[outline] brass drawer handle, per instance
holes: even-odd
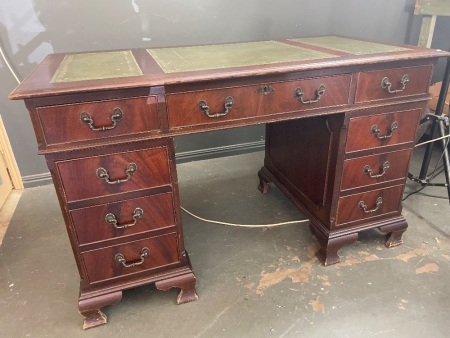
[[[300,87],[296,88],[294,94],[297,99],[301,101],[301,103],[306,104],[310,104],[317,103],[325,93],[325,85],[321,84],[318,88],[315,93],[315,99],[306,100],[306,102],[303,98],[304,94]]]
[[[385,161],[383,164],[382,168],[382,172],[374,175],[372,170],[369,165],[366,165],[364,168],[364,173],[366,173],[370,178],[374,178],[374,179],[382,177],[386,172],[390,165],[389,161]]]
[[[142,248],[140,256],[140,261],[128,263],[125,258],[123,254],[119,253],[115,255],[115,261],[123,265],[123,267],[124,267],[128,268],[137,266],[143,264],[146,257],[147,257],[150,255],[150,251],[148,248],[144,247],[145,248]]]
[[[112,124],[108,126],[94,127],[94,121],[90,115],[90,114],[86,112],[82,112],[80,116],[82,123],[87,124],[91,130],[96,131],[105,131],[113,129],[116,127],[118,121],[122,119],[124,114],[120,108],[115,108],[112,113],[111,118]]]
[[[118,179],[112,182],[109,178],[109,174],[108,174],[106,169],[100,167],[96,170],[96,174],[98,178],[105,180],[108,184],[116,184],[125,182],[129,180],[130,180],[132,174],[136,172],[137,170],[137,165],[134,163],[129,163],[125,172],[126,176],[126,177],[122,179]]]
[[[380,130],[377,126],[378,125],[373,125],[371,128],[371,133],[377,137],[378,139],[382,140],[391,138],[396,130],[398,129],[398,124],[395,120],[391,125],[390,129],[389,134],[382,136],[380,136],[381,131]]]
[[[382,204],[382,197],[378,197],[376,201],[376,207],[372,209],[367,209],[367,207],[364,201],[360,201],[358,205],[358,208],[362,209],[366,214],[372,213],[377,211]]]
[[[136,225],[138,219],[142,217],[143,215],[143,209],[139,208],[135,208],[135,209],[132,216],[133,222],[125,224],[119,225],[117,219],[115,215],[111,213],[106,214],[105,217],[105,221],[110,224],[111,224],[117,229],[123,229],[131,227],[135,225]]]
[[[234,103],[234,99],[230,96],[229,96],[225,99],[224,108],[224,112],[214,114],[210,114],[210,108],[204,100],[199,101],[198,106],[199,110],[204,113],[205,113],[207,117],[214,118],[216,118],[224,116],[228,114]]]
[[[275,89],[273,86],[269,85],[265,85],[263,86],[262,86],[256,90],[256,94],[257,93],[264,95],[267,95],[276,90]]]
[[[401,86],[402,86],[400,89],[392,90],[391,89],[392,84],[391,83],[388,78],[389,77],[384,77],[381,82],[381,86],[382,88],[387,90],[389,93],[393,94],[401,92],[404,90],[405,90],[406,86],[409,81],[409,77],[406,73],[402,78],[400,82]]]

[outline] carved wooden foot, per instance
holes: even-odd
[[[269,192],[271,186],[270,183],[272,183],[270,179],[266,176],[262,170],[261,169],[258,173],[258,175],[260,182],[258,189],[264,194],[268,193],[268,190]]]
[[[193,273],[187,274],[171,278],[159,281],[155,283],[156,288],[163,291],[166,291],[172,288],[180,288],[181,290],[177,298],[177,304],[181,304],[190,302],[198,300],[198,296],[197,296],[195,288],[196,278]]]
[[[397,221],[387,225],[379,227],[379,230],[383,233],[387,234],[386,239],[385,246],[389,248],[401,245],[403,242],[402,236],[403,234],[406,230],[408,226],[408,225],[406,221],[403,217]]]
[[[311,230],[316,237],[321,247],[316,253],[316,255],[323,265],[327,266],[335,264],[341,261],[338,255],[338,250],[345,245],[350,244],[354,242],[358,239],[358,233],[353,233],[337,237],[331,238],[328,237],[311,224],[310,227]]]
[[[99,310],[106,305],[111,305],[121,300],[122,296],[122,291],[118,291],[112,293],[93,297],[89,298],[83,298],[86,296],[81,293],[78,305],[79,310],[80,314],[84,316],[83,329],[87,329],[95,327],[107,323],[107,318],[105,314]]]

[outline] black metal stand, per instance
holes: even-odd
[[[444,108],[450,80],[450,57],[448,58],[440,93],[437,104],[435,114],[429,114],[420,122],[423,123],[431,119],[432,121],[430,133],[432,139],[439,137],[443,137],[447,135],[445,131],[449,129],[449,118],[447,115],[443,115]],[[420,184],[423,186],[441,186],[447,188],[448,198],[450,204],[450,166],[448,148],[447,149],[448,139],[442,139],[443,153],[443,160],[446,183],[430,183],[431,178],[428,175],[428,169],[430,164],[434,143],[434,142],[427,144],[420,172],[419,177],[414,177],[410,172],[408,176],[411,180]]]

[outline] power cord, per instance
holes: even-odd
[[[14,70],[10,64],[3,50],[2,44],[0,40],[0,54],[6,65],[17,82],[19,85],[21,82],[19,78]]]
[[[266,224],[239,224],[212,220],[206,219],[196,215],[181,206],[181,209],[186,213],[191,216],[204,222],[215,224],[231,226],[242,227],[254,228],[261,227],[272,227],[291,224],[296,224],[309,222],[309,219],[300,220],[283,222],[278,223]]]

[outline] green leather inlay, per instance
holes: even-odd
[[[102,79],[143,75],[131,51],[126,51],[103,52],[74,54],[66,55],[49,83],[55,83]]]
[[[165,73],[183,72],[218,69],[224,68],[248,66],[271,64],[284,62],[301,61],[335,57],[334,55],[294,46],[273,41],[263,41],[261,42],[238,43],[232,44],[183,47],[168,48],[148,49],[148,51]]]
[[[394,46],[377,43],[363,41],[340,37],[334,36],[324,36],[326,37],[302,38],[294,39],[290,39],[290,41],[295,41],[316,46],[340,51],[355,55],[373,54],[391,52],[396,52],[409,50],[411,49]]]

